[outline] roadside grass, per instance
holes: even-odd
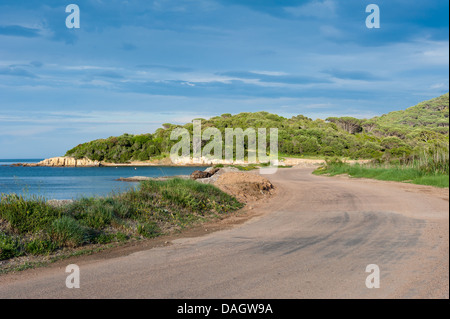
[[[449,188],[449,175],[444,173],[436,172],[429,172],[414,166],[395,164],[350,164],[337,161],[327,161],[327,164],[317,169],[314,173],[318,175],[325,175],[333,176],[343,174],[347,174],[352,177],[363,178],[370,178],[379,180],[405,182],[423,185],[427,185],[444,188]]]
[[[16,272],[48,265],[48,264],[52,263],[72,257],[79,256],[91,255],[95,253],[103,251],[110,248],[119,246],[121,243],[110,243],[110,244],[98,246],[92,248],[88,246],[79,248],[79,249],[71,251],[66,251],[60,254],[56,254],[48,257],[43,260],[28,261],[28,260],[20,263],[12,264],[7,264],[4,266],[0,267],[0,275],[5,274],[12,271]]]
[[[248,171],[258,169],[261,167],[268,167],[269,165],[269,163],[263,163],[259,164],[254,164],[236,165],[230,165],[230,167],[234,167],[239,169],[241,171]]]
[[[244,206],[234,198],[209,184],[201,184],[195,181],[175,178],[165,181],[143,181],[138,188],[119,194],[112,194],[105,198],[98,197],[82,198],[64,206],[56,207],[51,205],[42,197],[25,198],[14,194],[0,194],[0,261],[22,256],[49,255],[62,249],[76,248],[91,244],[105,245],[110,243],[125,242],[131,239],[141,239],[155,237],[185,228],[196,223],[221,217]]]
[[[279,156],[278,154],[280,161],[281,159],[290,158],[308,159],[317,160],[322,160],[326,158],[326,156],[324,155],[313,155],[297,154],[293,154],[279,153]]]
[[[241,171],[249,171],[266,167],[270,167],[270,163],[259,163],[257,164],[249,164],[239,165],[233,164],[234,165],[229,165],[217,164],[213,166],[216,168],[229,167],[233,167],[238,169]],[[277,166],[277,168],[290,168],[293,166],[285,166],[279,165],[281,166]]]

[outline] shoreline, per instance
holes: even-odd
[[[175,163],[168,157],[162,159],[158,159],[146,161],[133,161],[126,163],[113,163],[101,161],[94,161],[87,158],[78,159],[71,157],[64,157],[56,157],[45,159],[36,163],[15,163],[8,165],[15,167],[156,167],[208,167],[216,165],[223,165],[227,166],[238,165],[253,165],[253,163],[238,161],[217,160],[213,161],[205,159],[195,160],[191,158]],[[294,158],[284,157],[283,159],[278,161],[278,166],[292,166],[299,165],[313,167],[325,163],[325,159],[314,159]],[[366,162],[369,160],[352,160],[351,162]],[[256,163],[256,164],[257,165],[262,163]]]
[[[135,259],[145,267],[144,272],[148,273],[148,267],[154,266],[141,263],[144,256],[156,254],[164,249],[179,249],[180,245],[187,244],[186,250],[199,242],[201,246],[193,246],[192,255],[196,257],[211,245],[215,245],[210,249],[220,249],[225,246],[223,258],[230,258],[230,251],[224,242],[240,240],[240,244],[233,247],[243,247],[242,251],[248,254],[248,245],[254,243],[256,252],[261,246],[259,239],[262,234],[267,234],[267,223],[283,226],[273,228],[283,239],[292,238],[294,248],[298,246],[297,238],[304,238],[311,235],[311,228],[306,226],[311,224],[321,228],[312,229],[321,235],[325,230],[339,237],[337,242],[335,236],[325,241],[330,252],[336,243],[346,243],[362,233],[372,235],[370,243],[384,241],[387,234],[396,238],[390,240],[394,245],[399,241],[404,242],[404,237],[394,231],[400,222],[403,226],[402,229],[410,230],[414,237],[420,236],[419,244],[412,242],[415,246],[398,245],[391,247],[370,246],[380,255],[395,248],[398,253],[406,255],[401,264],[393,257],[394,271],[402,274],[403,268],[411,269],[406,278],[408,286],[401,284],[392,296],[397,297],[407,288],[411,286],[417,287],[418,278],[416,274],[430,274],[424,277],[425,282],[433,284],[439,280],[428,276],[444,276],[448,269],[448,216],[441,223],[442,215],[438,209],[430,209],[433,213],[422,214],[414,209],[404,210],[405,203],[397,203],[398,194],[404,194],[406,203],[422,196],[437,205],[440,198],[448,202],[448,192],[441,191],[437,192],[429,187],[418,187],[418,185],[401,185],[397,182],[391,183],[367,179],[349,182],[338,179],[313,176],[303,168],[297,168],[291,172],[283,171],[281,175],[274,175],[272,181],[277,190],[275,194],[260,201],[253,202],[221,219],[200,223],[173,233],[150,239],[134,240],[123,243],[114,243],[102,249],[98,246],[85,247],[84,254],[82,249],[71,255],[43,259],[42,263],[30,264],[29,270],[13,272],[12,268],[0,275],[0,284],[7,288],[40,278],[54,276],[68,265],[74,263],[86,269],[88,265],[100,264],[100,271],[105,264],[110,264],[112,260],[138,253]],[[331,187],[344,194],[348,194],[348,188],[353,185],[355,196],[369,198],[363,193],[367,190],[374,191],[377,196],[372,201],[377,204],[377,198],[386,196],[389,205],[396,214],[369,213],[379,220],[376,228],[381,227],[378,232],[369,232],[375,226],[371,223],[365,226],[368,231],[361,230],[361,218],[359,212],[350,213],[351,228],[354,232],[335,232],[335,223],[331,224],[328,206],[317,205],[313,214],[295,214],[296,209],[303,211],[309,205],[295,196],[300,190],[308,192],[308,199],[312,194],[318,198]],[[423,265],[418,265],[415,258],[411,258],[410,251],[417,246],[417,253],[424,254],[423,259],[430,261]],[[318,249],[323,248],[319,242],[316,250],[302,249],[303,259],[310,260],[316,256]],[[320,273],[309,273],[320,282],[320,278],[328,274],[332,279],[335,274],[329,274],[329,267],[323,267],[316,270]],[[347,216],[348,205],[343,201],[338,203],[339,216]],[[426,223],[419,234],[416,225],[410,222],[422,218]],[[265,247],[271,243],[278,244],[278,240],[272,238],[270,232],[265,242]],[[298,268],[295,263],[286,262],[285,265],[294,265],[292,269],[284,271],[291,273]],[[364,241],[357,248],[367,252],[367,245]],[[317,263],[314,259],[308,269],[313,272]],[[214,232],[233,229],[231,233],[214,234]],[[345,265],[339,268],[343,274],[349,274]],[[292,246],[277,246],[273,248],[289,250]],[[333,255],[327,256],[330,262],[337,261]],[[356,255],[348,254],[345,258],[360,258]],[[207,269],[218,269],[218,274],[222,269],[218,267],[211,267]],[[204,237],[207,241],[208,246],[201,243]],[[345,247],[348,251],[353,252],[354,247]],[[177,266],[175,259],[167,262]],[[357,211],[365,209],[362,201],[357,201],[363,207]],[[198,265],[205,265],[204,260],[199,260]],[[288,205],[293,209],[284,209],[284,205]],[[312,180],[314,187],[307,186]],[[293,255],[284,254],[283,259]],[[267,249],[260,253],[267,255]],[[390,198],[384,194],[394,194]],[[360,282],[360,277],[357,277],[355,282]],[[229,273],[234,276],[235,270]],[[434,291],[427,288],[423,291]],[[319,186],[323,191],[315,189]],[[350,265],[357,262],[349,261]],[[291,232],[288,238],[286,232]],[[301,237],[297,234],[301,230]],[[388,221],[395,217],[393,222]],[[433,246],[435,249],[426,249]],[[327,201],[326,197],[321,201]],[[160,248],[150,252],[154,248]],[[209,261],[210,255],[206,255]],[[184,263],[180,267],[186,267]],[[436,293],[440,293],[439,288]]]
[[[242,223],[250,218],[245,207],[249,202],[240,200],[231,194],[233,190],[225,190],[218,186],[223,194],[228,193],[229,199],[220,197],[213,191],[210,195],[214,203],[227,200],[225,208],[217,207],[213,204],[214,208],[207,206],[201,208],[203,218],[184,221],[163,222],[156,228],[156,235],[147,236],[139,230],[139,225],[144,222],[137,218],[127,217],[123,220],[132,220],[138,222],[137,228],[123,229],[117,229],[112,233],[108,227],[101,230],[112,239],[104,242],[92,240],[75,247],[63,246],[51,252],[47,255],[28,253],[24,255],[19,255],[0,261],[0,275],[9,272],[19,270],[26,263],[30,263],[31,268],[49,265],[54,261],[75,257],[79,253],[96,255],[103,251],[107,255],[111,254],[110,248],[119,248],[115,252],[133,249],[142,249],[142,245],[149,244],[152,248],[155,243],[159,243],[162,239],[166,244],[168,239],[184,237],[188,234],[193,237],[204,234],[209,231],[226,229],[233,225]],[[76,202],[76,200],[64,200],[50,199],[45,203],[57,209],[63,209]],[[264,189],[263,196],[252,196],[250,202],[261,202],[274,193]],[[190,175],[180,175],[154,178],[156,180],[165,180],[176,177],[190,180],[189,183],[193,183]],[[177,185],[184,186],[184,181],[175,185],[171,185],[172,189],[179,189]],[[165,206],[164,213],[170,213],[172,206]],[[188,214],[194,214],[197,210],[186,208]],[[163,194],[172,190],[168,188],[158,191]],[[125,236],[125,239],[119,239],[119,235]],[[225,173],[231,172],[229,169],[224,169]],[[261,182],[253,180],[249,183],[257,183]],[[141,179],[138,175],[132,179]],[[193,191],[193,196],[199,196]],[[247,175],[249,173],[238,173]],[[214,213],[209,214],[210,210]]]

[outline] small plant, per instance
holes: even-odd
[[[23,254],[19,240],[17,238],[9,236],[6,234],[0,231],[0,260],[3,260],[22,255]]]
[[[103,233],[94,238],[94,242],[101,244],[106,244],[112,242],[115,238],[114,234],[105,234]]]
[[[52,222],[51,231],[52,240],[62,246],[75,247],[80,246],[84,242],[87,235],[86,231],[77,221],[72,218],[67,216],[64,216]]]
[[[26,199],[22,196],[19,196],[15,194],[10,195],[2,194],[0,198],[0,217],[8,221],[14,229],[16,231],[21,234],[43,230],[47,229],[55,218],[59,218],[62,214],[60,210],[47,204],[44,198],[34,197],[30,199]]]
[[[335,156],[331,158],[325,158],[326,165],[327,167],[336,166],[340,166],[344,164],[342,160],[338,157]]]
[[[144,237],[151,238],[156,236],[160,233],[160,229],[159,228],[155,222],[147,222],[149,223],[140,224],[138,225],[137,230],[138,234]]]
[[[58,244],[50,240],[46,240],[36,239],[25,244],[25,250],[29,253],[33,255],[39,255],[48,254],[52,252],[58,248]]]
[[[115,236],[117,241],[122,242],[126,241],[128,238],[128,237],[125,233],[121,232],[117,232]]]

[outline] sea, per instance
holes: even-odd
[[[116,179],[137,176],[160,177],[164,176],[187,175],[191,174],[194,170],[204,170],[205,167],[146,166],[108,167],[32,167],[12,166],[12,164],[19,163],[36,163],[44,159],[0,159],[0,194],[10,194],[14,193],[29,198],[38,196],[42,198],[63,200],[70,199],[77,199],[83,197],[100,196],[106,196],[115,193],[123,192],[139,186],[139,182],[134,182],[116,181]]]

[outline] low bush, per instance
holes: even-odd
[[[3,260],[22,255],[23,254],[23,250],[18,239],[14,237],[8,235],[0,231],[0,260]]]
[[[0,197],[0,217],[8,221],[17,233],[21,233],[34,232],[47,229],[55,219],[61,217],[61,211],[58,209],[47,204],[44,198],[36,197],[32,197],[31,199],[27,199],[22,196],[19,196],[15,194],[10,195],[2,194]]]
[[[64,216],[52,222],[51,233],[52,240],[56,243],[61,246],[76,247],[84,243],[87,237],[87,232],[76,220],[68,216]]]
[[[11,234],[0,231],[0,259],[8,259],[26,254],[35,255],[49,254],[63,247],[73,248],[88,244],[107,244],[115,241],[122,242],[132,238],[151,238],[163,234],[164,230],[182,228],[193,223],[233,211],[244,206],[234,198],[211,185],[202,184],[192,180],[172,179],[165,181],[146,181],[141,183],[140,187],[121,194],[116,194],[103,198],[81,198],[68,205],[56,207],[50,205],[44,198],[32,198],[28,199],[15,195],[0,195],[0,218],[8,222]]]

